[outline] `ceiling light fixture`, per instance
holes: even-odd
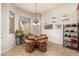
[[[37,15],[37,3],[35,3],[35,18],[33,22],[33,25],[39,25],[39,21]]]

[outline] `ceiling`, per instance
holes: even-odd
[[[64,4],[65,3],[37,3],[37,13],[40,14],[50,11],[52,9],[54,9]],[[29,12],[34,13],[35,13],[35,3],[15,3],[14,5],[17,7]]]

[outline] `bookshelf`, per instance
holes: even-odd
[[[64,24],[63,27],[63,45],[64,47],[68,47],[74,49],[78,49],[79,51],[79,24]]]

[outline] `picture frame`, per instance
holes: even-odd
[[[56,28],[58,29],[62,28],[62,25],[60,24],[56,24]]]
[[[61,16],[61,20],[64,21],[70,20],[69,19],[69,15],[67,14],[63,14],[65,15]]]
[[[47,29],[53,29],[53,24],[48,24],[44,25],[44,28]]]

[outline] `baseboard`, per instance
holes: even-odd
[[[0,52],[2,53],[7,52],[8,51],[14,47],[16,46],[14,45],[12,46],[7,49],[3,51]],[[48,41],[48,42],[56,44],[63,45],[61,44],[50,41]]]
[[[12,46],[7,49],[3,51],[0,52],[2,53],[7,52],[8,51],[14,47],[16,46],[14,45]]]
[[[48,40],[48,42],[56,44],[63,45],[63,43],[51,42],[53,41]]]

